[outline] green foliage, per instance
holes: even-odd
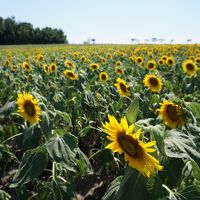
[[[132,101],[128,108],[126,113],[126,117],[129,123],[132,124],[136,121],[137,116],[139,112],[139,101],[137,97],[135,97]]]
[[[11,198],[11,196],[9,194],[2,190],[0,190],[0,199],[3,200],[10,200]]]
[[[19,167],[18,171],[15,175],[12,183],[10,186],[12,188],[20,186],[27,183],[40,175],[46,167],[48,162],[48,157],[47,150],[42,146],[41,146],[34,149],[28,150],[23,157],[22,161]]]
[[[34,29],[32,24],[24,22],[19,23],[15,21],[15,18],[8,18],[4,19],[0,16],[0,25],[1,23],[0,30],[0,44],[48,44],[63,43],[67,43],[66,37],[61,29],[53,29],[49,27],[44,27],[46,28],[40,29],[38,28]]]
[[[112,200],[116,199],[118,191],[119,190],[122,178],[122,176],[117,177],[115,180],[114,180],[111,182],[106,191],[102,199],[103,200]]]
[[[54,46],[30,48],[2,49],[0,53],[0,143],[0,199],[30,200],[34,199],[49,200],[93,199],[114,200],[163,200],[167,199],[176,200],[198,200],[200,195],[200,101],[199,82],[200,73],[199,69],[193,77],[189,77],[182,69],[182,63],[192,54],[195,60],[200,51],[199,45],[191,46],[184,45],[168,46],[162,45],[155,46],[151,45],[145,46],[115,46]],[[163,169],[156,171],[146,178],[135,169],[130,167],[123,154],[104,148],[109,144],[111,138],[103,131],[102,124],[108,122],[108,114],[112,115],[119,121],[125,114],[129,125],[135,124],[135,130],[142,129],[140,139],[144,143],[156,140],[155,146],[151,146],[157,150],[148,153],[158,160]],[[16,23],[14,19],[6,19],[0,18],[0,42],[5,39],[11,43],[29,43],[34,37],[34,43],[45,43],[64,40],[61,31],[49,28],[39,29],[33,29],[32,25],[27,23]],[[16,104],[17,94],[24,91],[28,92],[38,100],[38,105],[41,110],[40,121],[32,126],[19,112]],[[164,99],[174,101],[183,109],[184,123],[182,127],[171,128],[164,123],[164,119],[159,115],[160,104]],[[146,74],[154,74],[159,76],[163,82],[162,91],[155,93],[145,87],[143,81]],[[117,77],[126,81],[130,95],[125,97],[120,95],[115,85]],[[175,62],[174,66],[168,66],[166,62],[161,66],[158,62],[162,56],[173,57]],[[62,73],[66,70],[71,70],[78,75],[78,80],[71,80]],[[156,60],[157,70],[149,70],[145,67],[150,59]],[[124,70],[124,74],[118,74],[114,71],[118,60],[122,63],[119,67]],[[103,71],[107,72],[109,77],[105,82],[100,80],[99,75]],[[177,117],[173,109],[165,113],[175,121]],[[92,71],[89,64],[94,62],[99,64],[100,68]],[[53,62],[57,67],[55,72],[51,71],[50,67]],[[137,59],[140,55],[144,59],[142,64],[137,63]],[[26,70],[23,63],[28,63],[32,70]],[[66,66],[66,62],[71,62],[74,66]],[[124,144],[132,145],[127,140]],[[44,70],[45,65],[49,70]],[[82,56],[86,57],[84,62]],[[3,31],[7,32],[2,36]],[[41,56],[41,61],[37,58]]]
[[[47,149],[50,156],[54,161],[59,162],[64,162],[65,166],[68,170],[76,172],[75,171],[76,158],[77,148],[77,138],[69,133],[66,134],[65,135],[63,130],[55,130],[55,134],[56,136],[51,138],[48,142],[47,145]]]

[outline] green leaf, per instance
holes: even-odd
[[[0,108],[0,116],[3,115],[4,116],[8,116],[15,110],[16,106],[16,101],[8,101],[7,103]]]
[[[119,189],[122,178],[122,176],[120,176],[118,177],[111,182],[106,191],[103,197],[102,196],[102,200],[115,200],[117,196],[117,193]]]
[[[160,175],[160,178],[161,176],[164,183],[170,188],[175,188],[179,185],[181,180],[183,177],[183,170],[185,166],[185,164],[182,159],[176,158],[170,158],[167,160],[169,160],[168,162],[163,169],[163,171]],[[175,172],[177,173],[174,173]]]
[[[31,126],[27,129],[26,129],[23,135],[23,139],[22,144],[23,150],[27,150],[29,149],[36,148],[39,144],[41,137],[41,131],[39,127],[37,126]]]
[[[128,119],[129,124],[133,124],[136,120],[137,116],[139,112],[139,101],[137,97],[135,97],[135,98],[131,103],[128,108],[125,115],[126,115],[127,121]]]
[[[200,186],[198,185],[190,185],[186,187],[180,192],[181,194],[184,198],[184,199],[191,200],[199,200],[200,198]]]
[[[196,145],[192,139],[188,136],[187,135],[182,133],[177,130],[169,130],[171,131],[167,131],[167,136],[165,140],[164,139],[165,146],[165,150],[166,154],[168,157],[179,158],[187,158],[191,160],[194,160],[200,167],[200,153],[195,149],[197,149]]]
[[[64,162],[68,170],[75,171],[76,155],[77,151],[77,138],[74,136],[68,133],[63,135],[59,135],[58,133],[63,134],[64,131],[60,130],[56,130],[57,136],[50,139],[50,140],[47,144],[47,149],[50,156],[54,161],[59,162]]]
[[[189,104],[189,107],[191,107],[192,111],[193,112],[195,117],[198,122],[198,125],[200,125],[200,103],[194,102],[193,102]]]
[[[48,161],[48,154],[46,150],[43,146],[41,146],[35,149],[28,150],[25,154],[22,159],[22,161],[17,172],[14,177],[12,184],[9,186],[12,188],[25,184],[32,180],[41,174],[44,169],[46,168]]]
[[[130,200],[130,196],[131,198],[131,200],[142,200],[146,199],[147,192],[146,191],[146,181],[143,175],[138,172],[130,167],[129,167],[125,169],[125,174],[122,179],[119,190],[116,196],[116,200]]]
[[[150,177],[147,181],[147,184],[148,198],[146,199],[150,200],[154,200],[156,199],[161,195],[162,191],[162,183],[161,179],[157,176],[152,176],[154,177]]]
[[[55,110],[56,113],[58,117],[63,119],[65,124],[66,122],[68,126],[71,127],[72,127],[72,122],[69,114],[68,113],[57,110]]]
[[[90,162],[88,158],[81,150],[81,149],[78,148],[77,150],[79,157],[78,161],[77,159],[77,164],[79,169],[79,173],[80,175],[84,175],[85,173],[89,173],[93,172],[93,170]]]
[[[41,129],[44,134],[47,138],[51,138],[50,137],[52,133],[53,124],[55,116],[55,114],[50,111],[43,111],[42,114],[42,118],[40,123],[41,127]]]
[[[189,104],[189,108],[190,106],[192,110],[195,115],[196,118],[200,119],[200,103],[194,102],[193,102]]]
[[[10,200],[11,198],[11,196],[9,194],[2,190],[0,190],[0,199],[3,200]]]
[[[165,131],[165,126],[161,124],[157,124],[159,125],[151,126],[150,124],[149,129],[149,131],[154,137],[156,141],[156,144],[158,148],[161,153],[161,154],[165,156],[166,155],[165,150],[165,145],[164,141],[167,136],[166,132]]]
[[[151,97],[151,104],[158,104],[160,102],[160,98],[158,94],[153,94]]]
[[[163,185],[163,189],[164,187],[169,194],[168,198],[166,199],[173,200],[181,200],[180,196],[179,198],[180,194],[175,191],[177,190],[173,191],[175,190],[172,190],[165,185],[163,183],[162,187]]]

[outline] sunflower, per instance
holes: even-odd
[[[196,57],[195,60],[195,62],[198,66],[200,63],[200,57]]]
[[[120,55],[122,57],[124,57],[125,53],[124,55],[124,52],[120,52],[119,56]]]
[[[130,96],[129,86],[127,85],[126,81],[118,77],[116,80],[117,83],[114,84],[118,91],[122,96]]]
[[[132,63],[133,62],[135,61],[135,57],[134,56],[130,56],[129,59]]]
[[[90,69],[94,70],[98,70],[100,66],[98,65],[100,64],[95,63],[91,63],[90,65]]]
[[[82,62],[85,62],[86,61],[86,57],[85,56],[81,56],[81,58],[80,58]]]
[[[42,54],[38,54],[37,57],[37,61],[41,62],[44,61],[44,56]]]
[[[78,78],[78,76],[74,71],[70,70],[66,70],[63,72],[65,76],[71,80],[77,80]]]
[[[185,122],[184,121],[184,116],[182,108],[177,104],[171,101],[165,100],[164,99],[163,103],[160,103],[161,106],[159,110],[158,108],[160,118],[163,120],[166,125],[172,128],[182,127],[183,126]]]
[[[115,73],[119,75],[120,75],[124,74],[124,70],[121,68],[116,66],[115,69]]]
[[[24,62],[22,65],[23,69],[24,69],[29,72],[32,71],[32,67],[31,66],[28,62]]]
[[[155,75],[147,74],[144,79],[143,82],[146,87],[153,92],[160,92],[162,88],[163,83],[162,82],[162,81],[159,77]]]
[[[49,68],[47,64],[44,64],[43,67],[44,72],[47,74],[48,74],[49,70]]]
[[[112,59],[112,57],[111,53],[108,52],[106,55],[108,58]]]
[[[140,57],[136,57],[136,59],[135,59],[137,63],[138,64],[142,64],[144,60],[143,57],[139,56]]]
[[[141,129],[140,128],[137,132],[133,132],[134,128],[135,128],[134,124],[128,126],[127,120],[125,116],[122,118],[120,123],[118,122],[114,116],[108,115],[109,123],[108,122],[102,123],[103,127],[104,127],[103,131],[108,134],[107,138],[111,141],[105,148],[110,149],[114,152],[118,152],[119,154],[123,153],[126,161],[128,161],[129,166],[135,168],[143,174],[143,175],[148,177],[157,170],[162,170],[163,167],[160,165],[158,160],[148,153],[150,153],[155,151],[157,150],[151,147],[156,144],[156,141],[153,141],[146,143],[140,140]]]
[[[106,62],[106,58],[102,57],[101,60],[101,61],[104,65]]]
[[[52,63],[51,62],[49,71],[52,72],[56,72],[57,68],[57,67],[56,63]]]
[[[75,67],[75,66],[71,61],[67,60],[65,60],[64,65],[69,68],[71,69]]]
[[[159,65],[164,65],[166,61],[165,60],[161,58],[161,59],[158,60]]]
[[[117,61],[116,64],[116,66],[121,66],[122,64],[122,62],[121,61]]]
[[[76,58],[80,55],[76,52],[74,52],[73,56]]]
[[[160,58],[163,59],[165,61],[167,61],[167,55],[166,57],[165,55]]]
[[[39,106],[38,105],[39,101],[33,97],[30,93],[23,92],[18,94],[17,103],[18,107],[18,111],[23,118],[28,121],[32,124],[34,124],[40,121],[41,110]]]
[[[173,57],[167,57],[167,58],[166,62],[169,67],[172,67],[173,66],[175,62]]]
[[[108,79],[108,73],[104,71],[99,74],[99,78],[102,82],[106,82]]]
[[[5,66],[10,66],[10,64],[11,64],[9,60],[5,60],[4,63]]]
[[[14,73],[17,69],[17,66],[15,65],[14,64],[11,68],[11,69]]]
[[[156,63],[156,61],[155,60],[151,60],[147,62],[147,69],[151,70],[155,70],[157,68]]]
[[[188,75],[191,77],[195,75],[198,69],[198,68],[194,61],[190,60],[185,60],[182,65],[183,71]]]

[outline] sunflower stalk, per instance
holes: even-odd
[[[52,166],[52,176],[54,181],[56,182],[58,178],[57,173],[57,164],[54,160]]]

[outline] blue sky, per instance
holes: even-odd
[[[66,33],[69,43],[82,43],[89,38],[95,38],[97,43],[131,43],[131,38],[137,38],[142,42],[153,37],[163,38],[167,41],[174,39],[175,43],[183,43],[190,38],[195,42],[200,42],[200,28],[199,24],[200,14],[200,0],[116,0],[49,0],[0,0],[0,16],[4,18],[14,16],[17,21],[22,22],[30,22],[33,26],[42,28],[48,26],[55,28],[60,28]]]

